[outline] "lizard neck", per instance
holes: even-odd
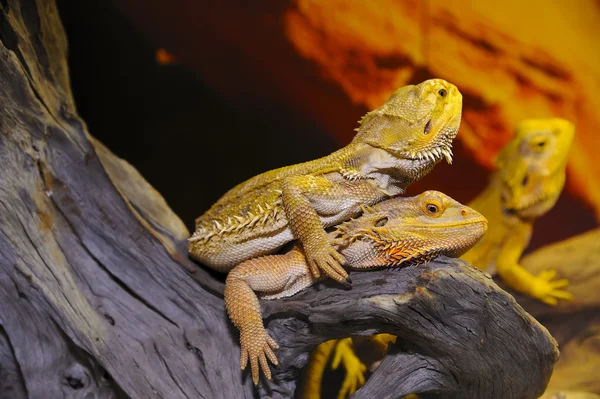
[[[524,223],[516,214],[504,211],[501,193],[501,189],[502,185],[500,180],[492,178],[490,182],[487,186],[468,206],[480,213],[488,220],[488,228],[486,232],[476,245],[460,257],[479,269],[492,274],[495,270],[495,262],[499,251],[508,236],[517,230],[523,228]]]
[[[385,150],[386,149],[376,148],[364,143],[352,143],[343,150],[339,152],[341,172],[344,176],[356,179],[371,179],[375,185],[385,193],[390,196],[402,194],[408,185],[420,179],[432,170],[433,168],[440,160],[433,161],[429,159],[410,159],[400,158]]]
[[[528,218],[522,218],[517,212],[507,209],[502,196],[503,182],[496,173],[492,177],[489,183],[483,191],[472,201],[467,205],[485,216],[489,222],[489,231],[498,230],[508,230],[520,222],[529,222]]]

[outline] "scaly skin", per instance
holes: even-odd
[[[559,299],[571,300],[573,295],[561,289],[567,286],[567,279],[552,280],[556,274],[553,270],[541,272],[538,276],[533,276],[517,263],[530,240],[533,222],[554,206],[564,186],[567,156],[574,136],[574,126],[563,118],[525,120],[517,126],[515,136],[503,149],[497,159],[497,169],[485,190],[468,205],[481,213],[489,220],[489,230],[475,246],[460,258],[489,273],[497,272],[507,285],[516,290],[550,305],[555,305]],[[351,346],[338,346],[335,355],[345,359],[346,375],[342,390],[362,378],[362,367],[356,367],[358,358]],[[307,373],[310,379],[320,380],[335,342],[330,347],[320,346],[313,353]],[[319,390],[305,389],[305,399],[320,399]]]
[[[359,215],[363,205],[373,205],[385,199],[403,193],[408,185],[424,176],[444,157],[451,163],[451,143],[459,128],[462,108],[462,96],[454,85],[440,79],[432,79],[415,86],[406,86],[397,90],[384,105],[363,117],[355,137],[348,146],[326,157],[309,162],[273,170],[257,176],[233,188],[196,221],[196,231],[189,240],[189,252],[191,256],[217,271],[227,272],[243,261],[275,252],[288,242],[296,238],[302,246],[313,276],[319,277],[321,272],[339,282],[345,282],[348,273],[341,267],[345,260],[330,243],[324,229]]]
[[[363,270],[425,262],[439,255],[458,256],[476,243],[486,230],[488,222],[482,215],[439,192],[429,191],[415,197],[390,199],[372,207],[364,207],[362,216],[339,225],[325,238],[347,259],[349,268]],[[290,296],[308,287],[321,279],[314,276],[300,246],[296,245],[291,251],[281,255],[271,255],[248,260],[233,269],[227,277],[225,291],[225,304],[231,320],[240,330],[241,362],[242,369],[250,362],[253,381],[257,385],[259,377],[259,366],[269,380],[272,376],[266,359],[277,365],[277,360],[273,350],[279,348],[263,326],[260,307],[256,292],[264,299],[272,299]]]
[[[490,222],[490,230],[475,247],[465,254],[462,258],[480,269],[490,273],[496,271],[506,284],[514,290],[537,299],[549,305],[556,305],[559,299],[572,300],[572,295],[562,289],[568,285],[567,279],[553,280],[556,271],[546,270],[535,276],[519,265],[520,258],[529,243],[534,221],[552,208],[556,202],[564,186],[567,159],[574,135],[574,126],[564,119],[554,118],[552,119],[532,119],[523,121],[517,126],[515,137],[503,149],[497,159],[497,168],[487,188],[469,205],[486,216]]]

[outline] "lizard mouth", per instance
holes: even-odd
[[[505,204],[504,206],[506,210],[510,213],[515,213],[520,212],[527,211],[531,209],[549,199],[552,196],[543,190],[536,190],[526,195],[524,195],[520,198],[516,199],[511,198],[503,192],[503,200]]]
[[[487,229],[488,222],[486,218],[480,217],[479,219],[479,217],[472,220],[467,221],[463,221],[454,223],[442,224],[437,225],[427,226],[427,229],[436,229],[434,228],[442,229],[446,229],[450,228],[467,226],[474,225],[480,225],[486,229]]]

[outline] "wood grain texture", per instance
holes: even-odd
[[[276,398],[289,397],[295,385],[296,371],[305,365],[309,352],[324,340],[352,335],[370,335],[385,332],[399,336],[397,342],[371,377],[352,398],[398,398],[411,393],[441,393],[442,397],[493,398],[538,398],[543,392],[545,383],[538,383],[547,379],[558,354],[551,336],[506,293],[495,284],[490,277],[463,261],[446,258],[441,258],[424,266],[352,274],[353,285],[351,290],[325,289],[330,284],[323,284],[288,299],[262,303],[267,328],[276,335],[280,347],[278,357],[282,366],[274,371],[274,385],[268,394]]]
[[[548,387],[549,392],[558,392],[577,391],[600,395],[600,320],[600,229],[596,229],[561,242],[544,247],[526,256],[520,263],[535,275],[545,269],[553,269],[557,271],[557,278],[566,278],[570,281],[568,289],[575,297],[573,302],[561,301],[557,307],[549,307],[532,300],[513,293],[520,304],[545,326],[558,341],[561,353]],[[566,394],[565,399],[571,398],[574,393]]]
[[[490,279],[463,262],[444,259],[420,267],[356,274],[353,289],[349,291],[327,282],[286,300],[263,302],[267,327],[282,346],[278,353],[282,366],[276,369],[273,383],[264,383],[256,393],[247,375],[240,374],[238,336],[226,316],[222,296],[223,285],[209,273],[191,263],[186,256],[186,230],[159,194],[127,163],[117,158],[90,136],[75,109],[69,86],[66,59],[66,40],[53,0],[1,0],[0,5],[0,309],[0,397],[21,398],[218,398],[289,397],[310,351],[323,340],[355,334],[364,335],[385,331],[403,337],[369,382],[355,397],[396,397],[403,392],[438,392],[443,397],[535,398],[544,390],[558,354],[553,337]],[[497,370],[503,370],[503,378],[497,378]]]

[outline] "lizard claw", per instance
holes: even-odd
[[[257,386],[259,379],[261,369],[268,380],[271,380],[271,373],[267,359],[276,366],[278,366],[278,361],[276,356],[273,351],[279,349],[278,345],[263,327],[259,332],[253,329],[248,331],[242,330],[240,339],[241,355],[240,362],[242,371],[246,368],[249,360],[250,364],[253,383]]]
[[[351,281],[348,277],[348,279],[342,280],[341,283],[342,284],[344,288],[350,289],[352,286]]]

